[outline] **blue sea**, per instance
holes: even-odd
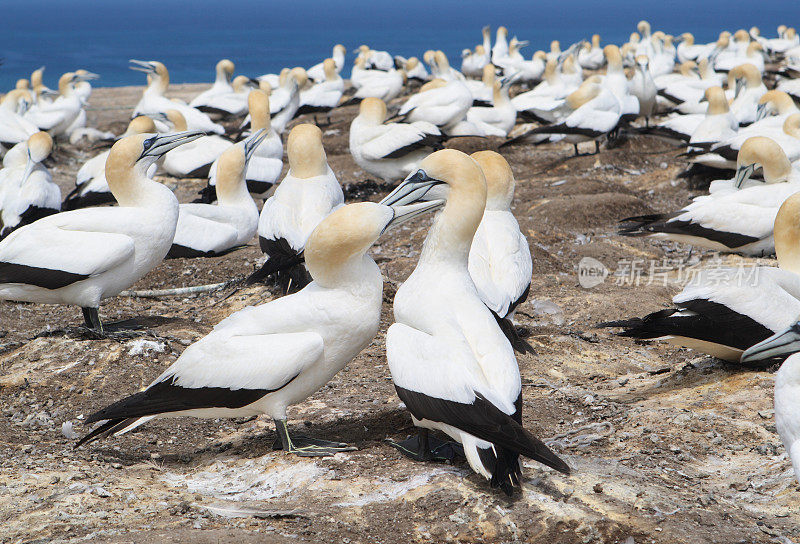
[[[407,0],[360,2],[309,0],[258,1],[251,0],[2,0],[2,21],[0,25],[0,90],[8,89],[40,65],[46,65],[45,83],[54,87],[61,72],[84,68],[102,75],[98,86],[141,85],[145,76],[128,69],[128,59],[161,60],[169,67],[172,82],[210,82],[216,61],[226,57],[236,62],[236,72],[252,76],[278,71],[284,66],[310,66],[329,55],[332,45],[341,41],[351,51],[362,43],[396,54],[421,56],[427,48],[443,49],[458,68],[461,49],[474,47],[481,40],[480,27],[506,25],[511,34],[532,42],[523,52],[528,59],[536,49],[547,49],[551,40],[559,39],[563,46],[598,32],[604,43],[624,43],[640,19],[646,18],[656,28],[676,35],[690,30],[698,41],[713,41],[721,31],[758,26],[765,36],[774,36],[777,24],[800,25],[800,2],[796,0],[760,0],[752,3],[739,0],[549,0],[529,1]]]

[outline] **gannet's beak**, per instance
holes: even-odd
[[[521,71],[517,71],[504,77],[500,79],[501,85],[503,87],[507,87],[517,81],[521,76]]]
[[[45,89],[41,91],[42,95],[54,97],[58,96],[61,94],[59,92],[51,89]]]
[[[78,75],[77,78],[80,81],[89,81],[99,79],[100,76],[97,74],[89,72],[86,72],[88,73]]]
[[[743,165],[737,169],[735,176],[734,186],[738,189],[751,177],[756,167],[756,163],[747,165]]]
[[[267,134],[267,130],[262,128],[255,133],[248,137],[244,142],[245,162],[249,161],[251,157],[262,141],[266,138]]]
[[[155,67],[150,62],[146,61],[142,61],[134,59],[130,59],[129,63],[133,64],[129,68],[136,71],[140,71],[146,73],[156,73]]]
[[[445,182],[431,178],[427,174],[424,170],[419,169],[407,177],[398,187],[383,199],[379,202],[385,205],[396,206],[412,204],[421,200],[427,192],[437,185],[445,184]]]
[[[785,330],[777,333],[763,341],[752,346],[743,352],[740,361],[743,363],[750,363],[784,355],[790,354],[800,351],[800,323],[795,323]]]
[[[405,205],[400,205],[390,206],[393,212],[393,217],[384,228],[382,233],[389,229],[402,224],[418,216],[428,212],[436,210],[442,207],[447,202],[444,200],[434,200]]]
[[[759,104],[757,107],[756,119],[755,122],[756,122],[768,116],[769,112],[767,108],[767,104],[765,103],[763,104]]]
[[[20,186],[23,186],[30,176],[35,168],[36,164],[32,159],[30,155],[30,151],[28,151],[27,156],[27,160],[25,169],[22,177],[20,182]]]
[[[518,49],[519,49],[523,48],[529,45],[531,43],[527,40],[521,40],[523,41],[518,41]]]
[[[179,146],[197,139],[207,134],[202,131],[187,131],[164,135],[156,135],[144,141],[144,149],[139,159],[149,156],[152,157],[158,157]]]
[[[734,97],[738,97],[741,91],[745,84],[745,82],[744,78],[738,78],[735,83],[735,90]]]

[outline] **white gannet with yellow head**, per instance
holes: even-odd
[[[297,67],[287,72],[279,87],[274,89],[270,95],[270,105],[271,125],[278,134],[282,134],[285,130],[288,124],[294,117],[300,106],[300,92],[306,84],[308,80],[306,72],[303,68]]]
[[[600,46],[600,35],[595,33],[592,37],[591,43],[586,42],[582,48],[578,53],[578,63],[582,68],[590,70],[598,70],[604,65],[605,61],[603,50]]]
[[[50,133],[53,138],[60,138],[69,136],[68,130],[79,117],[83,109],[84,103],[76,90],[76,84],[87,79],[96,78],[96,75],[87,72],[83,75],[67,71],[59,80],[59,97],[49,104],[43,103],[31,107],[25,114],[25,118],[36,125],[42,130]]]
[[[15,230],[61,210],[61,193],[59,187],[54,183],[48,169],[41,163],[51,154],[53,147],[53,140],[47,132],[38,132],[28,139],[25,146],[25,161],[16,161],[17,163],[0,170],[0,241]]]
[[[146,388],[89,416],[86,423],[103,422],[80,441],[78,445],[109,435],[124,433],[154,418],[190,416],[206,418],[237,417],[265,414],[274,419],[278,438],[277,443],[285,452],[305,457],[326,456],[356,449],[346,444],[289,434],[286,409],[308,398],[326,384],[373,340],[379,328],[383,283],[380,269],[366,252],[386,230],[415,216],[440,206],[441,202],[392,207],[370,202],[361,202],[342,207],[325,218],[311,233],[305,251],[305,259],[313,281],[300,291],[257,306],[248,307],[233,314],[215,326],[212,332],[187,348],[176,361]]]
[[[344,90],[344,81],[336,70],[335,59],[330,58],[323,60],[323,69],[325,76],[324,80],[320,80],[310,87],[300,92],[300,105],[294,116],[310,113],[316,114],[321,113],[328,114],[328,121],[330,123],[329,112],[338,106],[342,98]]]
[[[159,114],[166,115],[167,111],[173,109],[180,112],[190,130],[198,130],[220,134],[225,134],[224,127],[212,121],[208,115],[195,108],[176,100],[169,99],[165,95],[169,87],[169,72],[163,63],[156,61],[144,61],[132,59],[130,69],[143,72],[148,75],[148,84],[140,100],[134,108],[132,117],[143,115],[153,116]]]
[[[334,62],[334,69],[337,75],[341,73],[346,61],[346,50],[345,46],[341,44],[337,44],[332,48],[331,58]],[[307,74],[309,79],[315,82],[323,81],[327,79],[324,66],[324,60],[307,69]]]
[[[473,106],[467,111],[466,120],[478,127],[479,131],[488,136],[496,136],[505,138],[515,125],[517,114],[516,108],[512,105],[509,95],[509,88],[518,78],[514,75],[504,77],[502,80],[496,80],[493,84],[493,98],[491,106]]]
[[[161,155],[178,146],[202,136],[202,132],[185,132],[167,135],[145,134],[126,137],[113,145],[106,164],[106,178],[119,207],[90,208],[54,214],[18,229],[0,243],[0,299],[48,304],[68,304],[82,307],[86,326],[102,329],[98,313],[99,304],[104,299],[116,295],[132,285],[160,263],[168,252],[174,236],[178,215],[178,202],[171,190],[147,177],[147,170]]]
[[[260,246],[267,258],[263,266],[248,278],[247,283],[255,283],[274,276],[286,291],[297,290],[308,284],[310,277],[301,257],[307,239],[316,226],[333,211],[343,204],[344,196],[336,176],[328,165],[322,139],[322,132],[317,126],[309,124],[299,124],[292,129],[287,140],[287,151],[289,170],[272,195],[264,204],[259,219],[258,232]]]
[[[6,94],[0,101],[0,145],[6,148],[10,148],[22,142],[26,142],[29,137],[39,131],[38,126],[23,116],[32,103],[33,99],[30,91],[23,89],[14,89]]]
[[[209,176],[210,168],[212,164],[222,153],[233,145],[231,141],[215,134],[202,136],[185,145],[172,150],[165,155],[161,167],[166,174],[179,178],[205,178]],[[170,109],[159,119],[169,126],[172,132],[182,132],[187,130],[187,123],[180,110],[176,109]]]
[[[519,456],[524,455],[568,474],[569,467],[543,444],[522,427],[522,389],[518,366],[512,347],[490,311],[480,297],[468,269],[468,260],[474,236],[483,217],[486,204],[487,186],[481,167],[467,155],[455,150],[440,150],[423,160],[416,171],[383,200],[385,204],[407,204],[422,200],[446,199],[445,207],[437,216],[427,236],[416,268],[398,290],[394,300],[395,323],[388,329],[386,341],[387,359],[398,395],[405,404],[420,432],[417,438],[393,444],[405,455],[417,460],[452,457],[453,446],[428,437],[429,429],[442,431],[461,444],[471,469],[510,495],[522,478]]]
[[[756,121],[758,117],[758,107],[759,99],[768,91],[762,80],[761,74],[753,64],[747,63],[735,67],[728,74],[728,89],[734,89],[734,97],[729,107],[738,120],[740,125],[746,126]]]
[[[235,64],[228,59],[223,59],[217,62],[215,69],[215,80],[211,87],[194,98],[188,105],[208,114],[224,115],[228,114],[227,110],[221,110],[217,101],[219,97],[233,92],[232,80],[235,69]]]

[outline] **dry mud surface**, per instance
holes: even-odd
[[[611,278],[590,290],[579,287],[576,270],[581,257],[594,257],[614,271],[621,259],[687,261],[689,248],[616,236],[615,223],[622,217],[683,206],[693,193],[674,179],[684,166],[675,149],[655,139],[638,137],[598,155],[573,158],[567,145],[525,146],[504,150],[518,181],[514,210],[533,250],[534,272],[531,294],[516,316],[537,353],[518,357],[524,386],[524,425],[543,438],[574,468],[569,478],[534,463],[524,463],[524,490],[511,500],[492,490],[465,465],[414,464],[382,442],[412,433],[410,419],[394,393],[384,355],[384,332],[390,323],[392,294],[413,268],[431,218],[421,219],[383,239],[372,251],[386,278],[382,328],[376,340],[319,393],[290,411],[290,427],[321,437],[354,443],[359,451],[326,459],[303,459],[273,451],[273,424],[264,418],[220,421],[183,419],[152,422],[131,433],[75,450],[73,434],[86,432],[80,420],[90,413],[147,385],[189,345],[231,312],[276,296],[266,288],[247,289],[223,301],[228,290],[184,298],[141,299],[118,297],[101,306],[104,321],[135,319],[147,331],[133,338],[91,340],[81,333],[79,309],[0,302],[0,542],[278,542],[406,543],[410,542],[689,543],[784,543],[800,540],[800,492],[773,423],[771,371],[744,370],[695,353],[662,345],[642,345],[593,328],[593,324],[664,308],[678,287],[644,279],[641,285],[619,285]],[[155,289],[215,283],[247,274],[261,258],[256,243],[221,258],[165,261],[134,288]],[[336,111],[324,137],[330,163],[343,185],[369,180],[348,154],[347,131],[356,107]],[[90,100],[89,124],[120,133],[141,88],[96,89]],[[84,147],[60,146],[53,171],[64,193],[71,188],[77,168],[94,152]],[[203,181],[163,179],[186,203]],[[499,140],[464,139],[456,144],[465,151],[497,147]],[[203,86],[174,86],[172,95],[190,99]]]

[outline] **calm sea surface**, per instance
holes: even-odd
[[[362,43],[396,54],[421,56],[426,48],[444,49],[455,66],[460,66],[460,50],[479,44],[482,25],[507,25],[511,34],[532,42],[523,52],[528,59],[536,49],[547,49],[551,40],[558,39],[565,45],[599,32],[603,42],[624,43],[640,18],[647,18],[655,28],[674,34],[693,31],[698,41],[713,41],[721,30],[759,26],[765,36],[773,36],[778,23],[800,26],[800,0],[760,0],[756,2],[709,0],[624,1],[620,0],[502,1],[410,0],[361,2],[298,0],[277,2],[249,0],[23,0],[4,0],[0,25],[0,90],[11,88],[18,77],[28,77],[33,69],[46,64],[45,83],[54,88],[61,72],[84,68],[102,75],[98,86],[143,85],[144,75],[127,69],[127,59],[161,60],[168,66],[173,82],[211,82],[215,63],[224,56],[236,62],[236,72],[252,76],[278,71],[285,66],[309,66],[329,55],[332,44],[342,42],[351,51]],[[346,75],[353,57],[349,54]]]

